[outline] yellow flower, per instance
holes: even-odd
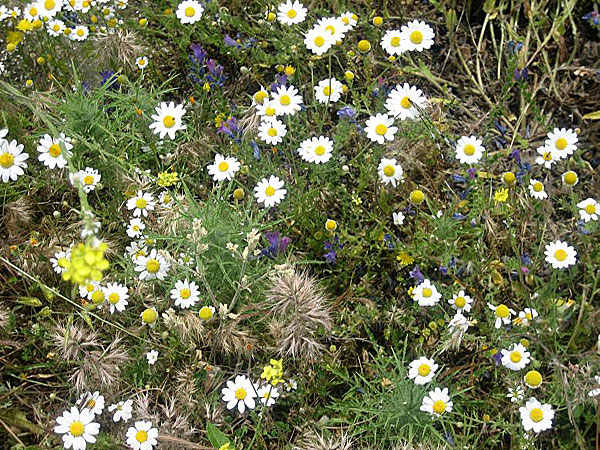
[[[414,258],[404,251],[401,251],[396,257],[397,260],[403,265],[409,265],[413,263],[414,262]]]
[[[6,41],[8,45],[12,44],[16,46],[17,45],[22,42],[22,41],[24,37],[24,33],[20,32],[10,31],[7,34],[7,36]]]
[[[278,360],[271,359],[269,364],[263,367],[263,371],[260,377],[275,386],[276,385],[283,382],[283,376],[282,359]]]
[[[34,27],[32,22],[29,21],[25,19],[23,19],[17,24],[16,28],[21,31],[25,32],[33,30]]]
[[[284,70],[286,75],[291,76],[296,73],[296,68],[290,65],[287,65]]]
[[[157,184],[162,187],[167,187],[172,186],[177,183],[179,179],[178,177],[178,173],[176,172],[160,172],[158,175],[158,180]]]
[[[85,284],[91,281],[101,281],[103,272],[109,268],[109,263],[104,256],[108,246],[103,243],[96,247],[84,243],[80,243],[72,249],[70,258],[65,264],[65,270],[62,275],[63,279],[79,285]]]
[[[494,195],[494,200],[496,204],[499,203],[503,203],[507,201],[508,197],[508,189],[506,188],[502,188],[498,190],[497,190]]]
[[[222,123],[226,118],[226,115],[223,113],[219,113],[215,118],[215,128],[220,128]]]
[[[203,90],[207,92],[210,91],[211,87],[209,82],[205,82],[203,86]]]

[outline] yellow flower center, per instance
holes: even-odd
[[[517,363],[521,361],[522,357],[521,353],[518,351],[512,351],[510,355],[510,359],[513,363]]]
[[[409,109],[412,105],[412,103],[409,97],[407,96],[406,96],[402,98],[400,102],[402,108],[407,109]]]
[[[575,172],[567,172],[564,176],[564,182],[569,185],[573,185],[577,183],[578,178]]]
[[[291,19],[295,18],[297,16],[297,12],[295,10],[291,9],[287,12],[287,17]]]
[[[496,316],[501,317],[499,318],[504,318],[508,317],[510,313],[509,309],[506,305],[502,304],[498,306],[495,311]]]
[[[82,37],[84,34],[84,30],[82,29],[78,29],[76,33],[77,33],[78,36]]]
[[[148,439],[148,435],[146,431],[141,430],[136,433],[135,437],[138,442],[143,443],[147,441]],[[189,8],[187,9],[191,9],[193,8]],[[187,11],[186,14],[187,16]]]
[[[96,290],[92,293],[92,297],[91,298],[93,303],[95,304],[99,304],[103,302],[105,297],[103,292],[100,290]]]
[[[146,262],[146,270],[150,273],[155,273],[159,271],[160,267],[160,263],[157,259],[152,259]]]
[[[424,199],[424,193],[420,190],[415,190],[411,192],[409,197],[411,202],[418,204],[422,203]]]
[[[256,93],[255,92],[254,98],[257,103],[262,104],[264,100],[268,95],[266,92],[262,90]]]
[[[44,5],[45,9],[50,10],[52,10],[56,5],[55,1],[53,0],[45,0]]]
[[[93,409],[96,405],[96,401],[92,398],[86,402],[86,407],[90,409]]]
[[[33,7],[29,9],[29,14],[32,16],[36,16],[38,13],[37,8]]]
[[[166,128],[172,128],[175,124],[175,120],[173,116],[169,115],[168,115],[163,118],[163,123]]]
[[[7,169],[8,168],[12,167],[14,163],[14,157],[11,153],[6,152],[0,155],[0,166]]]
[[[390,43],[392,47],[398,47],[400,44],[400,37],[396,36],[395,36],[391,39]]]
[[[291,102],[291,98],[286,94],[285,94],[280,97],[280,103],[285,106],[288,106]]]
[[[209,320],[212,318],[213,314],[213,312],[211,308],[207,306],[205,306],[201,308],[199,312],[199,317],[203,320]]]
[[[78,437],[83,435],[85,428],[83,423],[79,421],[76,421],[72,422],[69,428],[70,432],[74,437]]]
[[[430,372],[431,370],[428,364],[421,364],[418,369],[418,371],[419,375],[423,377],[427,376]]]
[[[229,166],[228,162],[222,161],[218,166],[219,171],[224,172],[228,170]]]
[[[144,59],[140,59],[139,62],[139,64],[143,66],[144,65],[146,64],[146,60]]]
[[[157,318],[158,314],[155,310],[151,308],[148,308],[144,310],[142,314],[142,318],[143,322],[149,324],[155,322]]]
[[[269,136],[273,137],[277,136],[277,129],[276,129],[272,127],[270,128],[269,128],[268,132],[267,132]]]
[[[319,146],[316,147],[314,151],[316,155],[321,156],[326,152],[326,150],[324,146],[319,145]]]
[[[61,154],[61,149],[59,145],[57,144],[52,144],[49,148],[49,153],[51,156],[56,158],[57,157]]]
[[[195,10],[193,7],[189,6],[184,11],[186,17],[193,17],[195,14]]]
[[[86,287],[86,289],[88,293],[93,292],[95,288],[94,287],[93,285],[89,284]]]
[[[421,31],[417,30],[415,30],[410,33],[410,41],[414,44],[418,44],[422,43],[423,39],[423,35]]]
[[[463,151],[466,154],[464,155],[470,156],[474,155],[475,151],[475,146],[471,144],[468,144],[464,146]]]
[[[265,114],[268,116],[274,116],[276,112],[275,108],[268,106],[265,110]]]
[[[272,186],[268,186],[265,190],[265,194],[270,197],[274,195],[276,191]]]
[[[55,32],[58,32],[60,29],[60,25],[58,24],[54,24],[53,27],[52,27]]]
[[[428,288],[424,288],[422,292],[423,297],[424,297],[428,298],[432,296],[433,292],[433,290],[432,289],[427,287]]]
[[[533,185],[533,189],[535,192],[539,192],[543,191],[543,184],[540,182],[535,182]]]
[[[57,262],[57,265],[62,268],[66,267],[68,260],[67,259],[63,257],[64,258],[59,258]]]
[[[376,134],[382,136],[386,134],[387,130],[388,129],[386,125],[382,124],[380,124],[376,126],[375,130]]]
[[[135,204],[137,208],[141,209],[145,209],[147,205],[147,200],[143,198],[138,198],[140,199],[137,199]]]
[[[525,383],[529,386],[534,387],[538,387],[542,382],[542,378],[541,374],[537,371],[533,370],[526,373],[524,380],[525,378]]]
[[[550,161],[552,160],[552,156],[551,152],[545,152],[542,156],[545,161]]]
[[[454,304],[459,308],[463,308],[466,304],[466,300],[465,298],[461,296],[456,298]]]
[[[566,251],[562,249],[557,249],[559,250],[556,250],[554,255],[557,261],[563,261],[567,258],[567,254]]]
[[[332,231],[336,229],[337,228],[337,224],[336,221],[329,219],[326,222],[326,228],[327,230]]]
[[[436,413],[441,414],[445,411],[446,405],[442,400],[437,400],[433,405],[433,411]]]
[[[533,408],[530,412],[530,417],[532,421],[536,422],[536,423],[541,421],[543,418],[543,411],[539,408]]]
[[[593,204],[589,204],[585,207],[585,211],[589,214],[595,214],[596,212],[596,206]]]
[[[322,36],[319,36],[315,37],[314,41],[313,41],[316,46],[319,47],[323,46],[325,42],[325,40]]]
[[[119,295],[116,293],[111,293],[108,298],[108,301],[112,304],[114,305],[118,303],[120,298],[119,299]]]
[[[86,175],[83,180],[85,185],[92,185],[94,182],[94,177],[91,175]]]
[[[238,388],[235,392],[235,398],[238,400],[243,400],[246,398],[247,394],[246,390],[242,388]]]
[[[556,140],[555,145],[556,149],[560,150],[564,150],[567,146],[568,144],[567,140],[563,138],[560,138]]]
[[[383,172],[385,176],[390,177],[394,175],[395,173],[395,167],[392,165],[388,165],[384,167]]]
[[[323,89],[323,94],[326,96],[330,96],[331,94],[331,87],[329,86],[325,86]]]
[[[191,296],[191,292],[190,289],[185,288],[181,290],[180,293],[181,298],[186,299],[187,299]]]
[[[360,52],[368,52],[371,47],[371,45],[369,41],[367,40],[360,40],[357,46]]]
[[[332,25],[328,25],[325,29],[328,31],[333,35],[335,34],[335,29]]]

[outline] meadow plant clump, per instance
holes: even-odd
[[[338,450],[369,449],[598,448],[600,387],[598,142],[600,35],[598,5],[576,0],[453,2],[445,0],[389,2],[242,2],[231,0],[9,0],[0,5],[0,352],[0,441],[9,449],[64,448]]]

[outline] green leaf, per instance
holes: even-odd
[[[25,305],[34,307],[38,307],[42,306],[42,302],[37,298],[33,297],[19,297],[17,301],[19,303]]]
[[[211,423],[207,423],[207,436],[212,446],[218,449],[229,442],[229,440],[225,434],[218,429],[215,425]]]
[[[457,14],[455,10],[453,9],[448,9],[445,14],[446,22],[446,26],[450,33],[451,32],[452,32],[457,22]]]
[[[494,10],[496,1],[494,0],[486,0],[483,7],[484,12],[485,12],[488,14],[492,13]]]
[[[583,117],[584,120],[600,120],[600,110],[591,113],[585,114]]]

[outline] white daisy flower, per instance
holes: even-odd
[[[405,218],[405,217],[404,213],[400,212],[394,212],[392,213],[393,221],[394,225],[399,226],[403,225]]]
[[[71,143],[71,139],[61,133],[58,138],[52,138],[49,134],[44,135],[37,146],[37,150],[39,153],[38,158],[44,165],[50,169],[58,168],[61,169],[67,165],[67,160],[71,155],[71,150],[73,146]]]
[[[23,152],[24,146],[23,144],[18,144],[16,140],[9,141],[0,138],[0,176],[5,184],[8,180],[16,181],[18,177],[24,174],[24,169],[28,167],[27,163],[25,162],[29,157],[28,153]]]
[[[572,265],[576,264],[576,259],[577,253],[574,247],[567,245],[569,243],[558,240],[545,245],[545,248],[546,262],[552,265],[553,269],[565,269]]]
[[[252,105],[250,106],[255,106],[260,105],[264,103],[264,101],[269,99],[269,92],[261,85],[259,90],[253,94],[252,99]]]
[[[135,264],[136,264],[135,271],[140,272],[139,277],[140,280],[148,279],[149,280],[158,278],[160,280],[164,280],[171,265],[166,260],[156,249],[152,249],[148,256],[141,256],[136,259]]]
[[[404,51],[401,46],[401,40],[402,34],[400,30],[388,30],[382,38],[380,43],[383,49],[391,56],[400,55]]]
[[[174,102],[167,103],[162,101],[161,104],[155,108],[155,114],[150,117],[155,121],[148,126],[154,133],[159,135],[159,139],[163,139],[167,135],[173,140],[177,131],[187,129],[187,126],[182,123],[182,118],[186,111],[182,104],[175,106]]]
[[[127,298],[129,298],[127,286],[117,283],[108,283],[104,288],[104,295],[108,302],[109,306],[110,313],[113,314],[115,310],[119,312],[123,312],[128,304]]]
[[[263,203],[265,207],[270,207],[281,202],[284,198],[288,190],[284,189],[283,190],[284,182],[272,174],[269,178],[270,179],[264,178],[254,188],[256,198],[258,203]]]
[[[115,411],[113,416],[113,420],[115,423],[120,421],[127,422],[132,416],[132,410],[133,400],[129,399],[125,401],[121,401],[116,404],[113,404],[108,407],[108,411],[111,412]]]
[[[318,164],[327,162],[331,159],[334,143],[328,137],[322,136],[317,137],[313,137],[305,140],[300,143],[300,146],[297,151],[303,160],[312,163]]]
[[[452,307],[454,309],[459,312],[470,312],[472,306],[473,300],[470,296],[466,295],[464,290],[460,290],[458,294],[454,294],[452,299],[449,299],[448,302]]]
[[[126,254],[134,261],[140,256],[148,256],[148,247],[144,241],[138,241],[140,242],[132,241],[126,248]],[[141,219],[133,219],[138,221]]]
[[[323,27],[325,31],[329,32],[334,43],[341,43],[341,42],[349,28],[345,23],[340,17],[332,17],[328,18],[320,18],[315,26],[319,27]]]
[[[303,100],[297,88],[291,85],[289,86],[279,86],[274,94],[272,94],[273,101],[278,115],[293,115],[298,111],[300,111]]]
[[[294,1],[289,0],[284,3],[281,3],[278,7],[277,19],[281,23],[288,26],[297,24],[301,23],[306,19],[307,11],[303,4],[296,0]]]
[[[463,164],[477,164],[481,159],[485,150],[482,144],[482,141],[475,136],[471,136],[469,137],[463,136],[456,142],[456,158]]]
[[[241,415],[247,409],[253,409],[256,407],[256,403],[255,399],[257,394],[251,380],[244,375],[237,375],[234,381],[228,380],[226,386],[222,390],[222,399],[226,404],[227,409],[230,410],[236,407]]]
[[[63,21],[61,20],[53,20],[48,22],[46,26],[46,30],[49,35],[53,37],[57,37],[62,35],[63,34],[66,27]]]
[[[543,404],[533,397],[526,402],[525,406],[519,408],[522,423],[525,431],[533,431],[536,433],[552,428],[552,419],[554,418],[555,412],[550,404]]]
[[[319,26],[315,26],[306,33],[304,41],[305,46],[313,53],[317,55],[321,55],[328,51],[335,43],[332,34],[323,27]]]
[[[269,407],[275,404],[276,400],[280,395],[278,388],[269,384],[260,387],[257,391],[258,398],[260,399],[261,403],[267,407]]]
[[[84,41],[88,38],[89,34],[89,28],[86,26],[82,25],[78,25],[71,30],[73,31],[69,34],[69,38],[74,41],[78,41],[80,42]]]
[[[501,352],[502,357],[501,360],[502,365],[513,371],[517,371],[521,370],[526,367],[530,360],[530,354],[525,347],[521,344],[513,344],[512,348],[506,349],[502,349]]]
[[[147,361],[149,365],[154,365],[156,362],[158,358],[159,352],[155,350],[152,350],[146,353],[146,355]]]
[[[531,308],[525,308],[524,310],[519,312],[518,315],[518,321],[519,323],[524,325],[528,324],[528,322],[532,321],[539,316],[538,312],[535,309]]]
[[[557,161],[554,154],[553,150],[547,146],[542,146],[537,149],[537,153],[540,155],[535,158],[536,164],[543,166],[547,169],[551,169],[552,165]]]
[[[199,316],[202,320],[207,321],[211,320],[214,315],[216,309],[212,306],[203,306],[199,311]]]
[[[62,415],[56,419],[57,425],[54,429],[55,433],[61,434],[65,449],[73,448],[73,450],[85,450],[88,443],[92,444],[96,442],[96,436],[99,432],[100,424],[93,422],[95,415],[88,409],[79,410],[73,406],[70,411],[64,411]]]
[[[317,86],[314,87],[315,93],[315,97],[317,101],[323,104],[333,103],[337,102],[340,98],[343,91],[343,84],[333,77],[329,79],[325,79],[320,81]]]
[[[63,0],[39,0],[36,4],[38,11],[40,17],[46,19],[50,19],[57,15],[61,10],[63,6]]]
[[[50,258],[50,262],[52,263],[53,269],[57,274],[62,274],[65,270],[70,258],[70,252],[60,251],[56,253],[55,252],[54,257]]]
[[[77,172],[69,174],[69,178],[71,183],[75,188],[81,186],[84,191],[88,193],[95,189],[97,185],[101,181],[101,176],[97,170],[90,167],[86,167],[86,168]]]
[[[162,191],[159,196],[159,203],[162,207],[167,208],[171,208],[173,205],[173,198],[169,192],[167,191]]]
[[[529,188],[530,195],[534,198],[539,199],[545,199],[549,196],[548,195],[545,191],[543,183],[535,179],[531,179],[530,181]]]
[[[98,290],[102,290],[98,282],[92,282],[84,285],[80,285],[78,289],[80,297],[83,299],[91,300],[92,296],[93,293]]]
[[[508,392],[506,396],[510,399],[512,403],[515,403],[521,401],[524,397],[524,389],[519,386],[515,387],[517,388],[508,388]]]
[[[391,183],[393,187],[396,187],[398,182],[403,182],[403,170],[400,164],[397,164],[396,159],[392,159],[382,158],[378,167],[378,174],[382,183],[385,184],[389,184]]]
[[[174,288],[170,290],[171,298],[175,300],[174,304],[182,309],[186,309],[194,305],[199,299],[199,289],[198,285],[194,282],[190,283],[187,279],[183,281],[181,280],[176,281]]]
[[[134,450],[152,450],[158,443],[157,439],[158,437],[158,429],[153,427],[151,421],[136,421],[134,426],[129,428],[126,434],[127,444]]]
[[[275,145],[283,141],[283,137],[287,134],[287,129],[284,123],[277,119],[271,119],[262,121],[259,127],[258,131],[258,135],[259,139],[264,142],[271,145]]]
[[[151,211],[155,209],[155,203],[154,196],[150,193],[146,192],[146,193],[139,189],[135,197],[130,198],[127,202],[127,207],[129,211],[133,210],[133,217],[148,217],[148,211]]]
[[[29,21],[32,22],[39,19],[40,18],[39,11],[36,2],[32,2],[24,8],[23,13],[24,20],[25,19]]]
[[[458,333],[461,337],[467,331],[471,323],[467,317],[462,314],[463,313],[459,311],[455,313],[455,314],[448,324],[448,330],[452,333]]]
[[[180,3],[177,8],[176,12],[176,16],[182,24],[192,24],[200,20],[202,17],[204,10],[203,6],[199,2],[195,0],[185,0]]]
[[[140,218],[132,218],[129,223],[126,230],[127,234],[130,238],[137,238],[141,237],[146,226]]]
[[[275,119],[278,115],[282,115],[277,111],[277,104],[272,100],[267,98],[262,101],[262,104],[256,104],[256,112],[258,116],[260,116],[261,120],[265,121],[271,119]]]
[[[401,43],[400,45],[404,51],[416,51],[420,52],[433,46],[435,34],[432,28],[423,21],[414,20],[401,27]]]
[[[488,302],[488,308],[494,311],[495,319],[495,328],[500,328],[503,324],[507,325],[511,323],[511,319],[513,315],[516,315],[516,311],[510,308],[503,304],[496,306]]]
[[[415,385],[423,385],[429,383],[433,378],[438,367],[438,365],[433,361],[435,360],[424,357],[420,357],[409,364],[408,378],[414,380]]]
[[[600,395],[600,388],[596,388],[588,392],[588,396],[591,397],[595,397]],[[596,384],[600,384],[600,375],[596,375],[594,378]]]
[[[584,222],[588,222],[592,220],[597,222],[600,211],[600,205],[594,198],[588,198],[582,201],[577,204],[577,207],[580,208],[579,213],[581,218]]]
[[[433,306],[439,302],[441,298],[441,293],[438,292],[437,288],[433,285],[429,279],[424,279],[418,286],[414,288],[412,292],[412,296],[414,301],[418,302],[419,306]]]
[[[428,413],[437,417],[441,417],[444,413],[452,411],[453,404],[448,393],[448,388],[441,389],[437,386],[434,390],[429,392],[428,396],[424,397],[420,410]]]
[[[89,392],[81,394],[79,398],[76,403],[78,405],[83,409],[84,408],[90,410],[93,414],[97,415],[101,415],[104,409],[105,405],[105,401],[104,397],[98,391],[92,392],[94,393]]]
[[[546,146],[554,152],[554,159],[558,160],[569,157],[577,148],[578,137],[576,133],[572,130],[564,128],[555,128],[553,131],[548,133],[548,138],[545,142]]]
[[[232,157],[225,157],[220,154],[216,154],[215,159],[213,163],[207,167],[209,173],[213,178],[214,182],[219,182],[225,180],[230,180],[234,178],[235,173],[240,170],[240,163],[236,158]]]
[[[567,186],[572,187],[578,184],[579,179],[577,173],[573,171],[567,171],[561,175],[562,182],[567,185]]]
[[[365,130],[369,139],[374,142],[378,142],[380,144],[384,144],[385,141],[393,141],[395,133],[399,130],[394,125],[393,127],[394,119],[385,114],[378,113],[374,116],[371,116],[366,122]]]
[[[152,308],[146,308],[140,315],[140,316],[142,320],[142,325],[147,325],[151,327],[155,326],[158,319],[158,313],[155,307],[150,307]]]
[[[139,69],[144,69],[148,66],[149,62],[148,58],[146,56],[142,56],[137,58],[136,59],[136,64]]]
[[[358,20],[358,16],[354,13],[353,13],[349,11],[344,13],[340,16],[340,18],[346,26],[347,26],[351,29],[356,26]]]

